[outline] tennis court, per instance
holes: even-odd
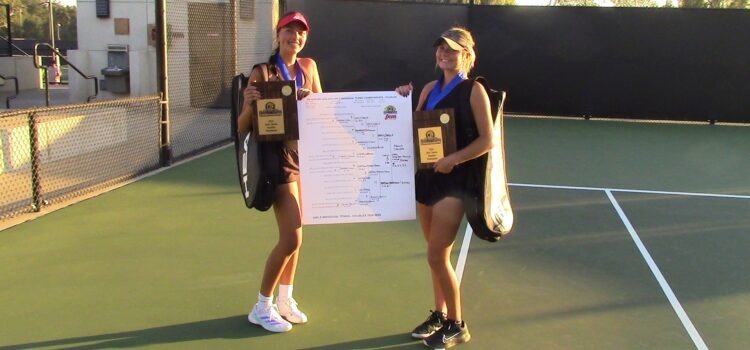
[[[508,166],[516,223],[513,233],[496,244],[474,239],[461,228],[454,253],[463,291],[465,317],[472,333],[472,341],[460,349],[750,349],[750,278],[746,272],[750,247],[750,128],[739,126],[528,118],[508,118],[505,123]],[[417,221],[307,226],[294,295],[312,320],[286,334],[272,334],[248,323],[245,316],[255,301],[265,258],[276,238],[274,215],[245,209],[239,196],[231,146],[170,168],[152,176],[0,232],[0,349],[423,349],[407,333],[427,316],[432,300],[424,242]]]

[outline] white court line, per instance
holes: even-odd
[[[522,184],[508,184],[512,186],[563,189],[585,190],[596,191],[604,191],[624,224],[634,242],[653,274],[678,317],[694,343],[697,349],[702,350],[708,350],[707,346],[687,314],[643,243],[632,225],[617,201],[612,194],[612,192],[622,192],[645,193],[710,197],[750,199],[750,196],[726,195],[699,193],[634,190],[563,186]],[[456,268],[456,272],[459,286],[460,286],[468,254],[468,250],[473,233],[469,224],[467,223],[466,229],[460,251]]]
[[[656,264],[649,253],[618,203],[612,194],[611,190],[605,190],[605,192],[625,225],[635,244],[645,260],[677,315],[693,341],[698,350],[707,350],[708,348],[681,305]]]
[[[600,188],[588,187],[565,186],[532,184],[509,183],[509,186],[520,187],[546,188],[559,189],[583,190],[594,191],[604,191],[621,192],[638,193],[657,194],[674,195],[693,196],[708,197],[727,198],[750,199],[750,195],[739,195],[717,194],[704,193],[682,192],[657,191],[649,190],[623,189]]]
[[[465,232],[461,246],[459,255],[455,271],[459,287],[461,285],[462,277],[466,262],[469,247],[473,232],[469,223],[467,221]]]

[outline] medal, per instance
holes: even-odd
[[[459,84],[466,79],[466,75],[462,72],[461,72],[455,77],[442,89],[443,78],[441,77],[437,82],[430,93],[426,105],[425,110],[433,110],[437,104],[455,88]]]
[[[295,60],[295,65],[297,69],[296,78],[292,79],[290,73],[282,59],[280,53],[277,57],[277,66],[280,68],[281,74],[284,80],[295,80],[297,88],[299,89],[303,87],[303,77],[302,70],[298,63]]]

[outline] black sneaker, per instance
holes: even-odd
[[[446,349],[458,344],[468,342],[471,337],[468,328],[464,322],[458,322],[451,320],[446,320],[441,328],[433,334],[422,341],[428,347],[435,349]]]
[[[426,338],[434,333],[442,327],[444,321],[447,319],[445,314],[439,311],[432,311],[431,309],[431,313],[427,319],[413,330],[411,336],[416,339],[422,339]]]

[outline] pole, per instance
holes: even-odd
[[[35,212],[39,212],[46,203],[46,202],[43,198],[43,192],[40,180],[40,164],[39,159],[40,155],[39,148],[39,142],[38,123],[36,117],[36,112],[31,112],[28,117],[29,127],[31,165],[32,199],[32,207]]]
[[[53,11],[52,0],[47,0],[48,9],[49,23],[49,30],[50,40],[53,51],[54,51],[56,47],[55,45],[54,24],[54,18]],[[54,53],[53,56],[54,58]]]
[[[48,6],[49,26],[50,43],[53,51],[52,55],[53,63],[53,69],[52,73],[55,83],[59,83],[60,75],[59,77],[60,67],[60,62],[58,57],[56,54],[57,51],[55,39],[55,32],[53,8],[53,4],[52,0],[47,0],[46,2]]]
[[[6,21],[8,30],[7,31],[8,56],[13,57],[12,31],[11,12],[11,5],[7,4],[3,4],[3,5],[6,9]]]
[[[163,166],[170,166],[172,162],[172,154],[170,134],[169,86],[168,81],[168,40],[166,6],[166,0],[155,0],[156,16],[157,46],[157,68],[158,84],[161,97],[161,132],[160,161]]]

